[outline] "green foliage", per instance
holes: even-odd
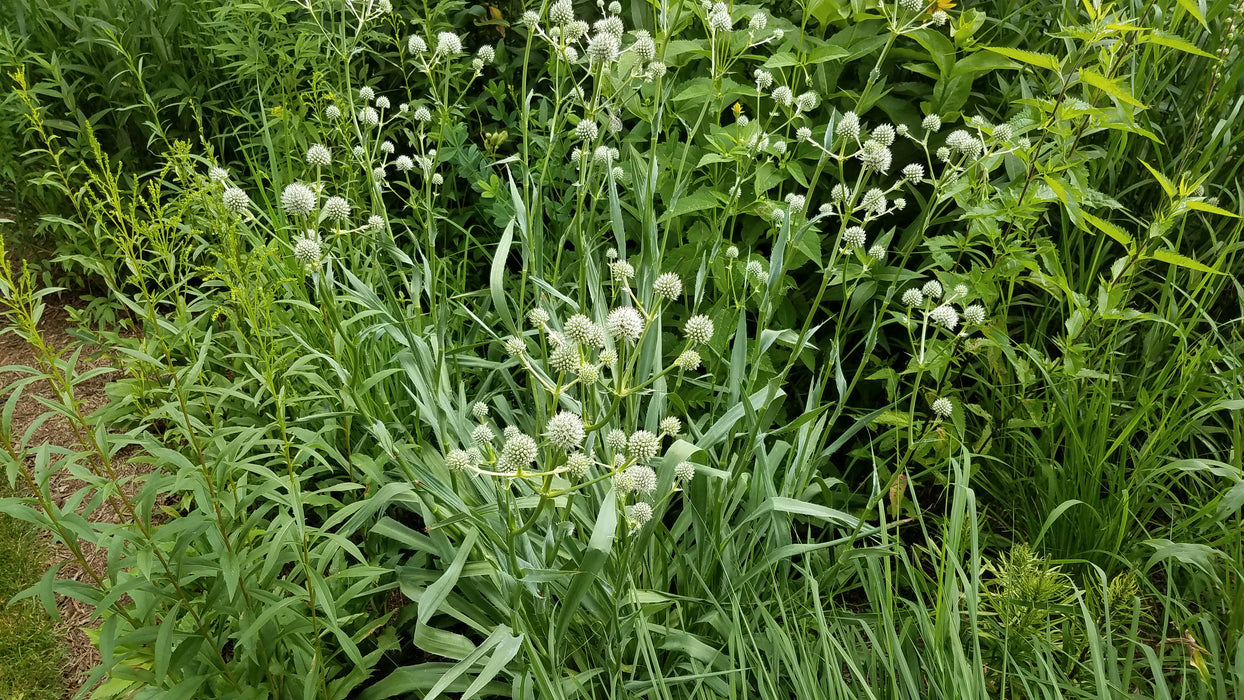
[[[68,586],[48,576],[21,597],[73,596],[99,610],[97,697],[781,697],[1225,697],[1244,681],[1240,330],[1240,223],[1229,93],[1241,78],[1230,41],[1241,7],[1022,4],[810,3],[771,18],[758,7],[672,3],[524,8],[311,1],[186,8],[169,20],[194,48],[151,75],[139,62],[160,32],[135,22],[100,69],[135,93],[94,95],[111,117],[86,120],[50,87],[56,64],[9,41],[15,91],[5,118],[20,119],[45,225],[61,237],[59,262],[107,290],[120,326],[85,333],[116,358],[110,405],[89,416],[76,397],[75,350],[48,346],[37,326],[47,288],[4,256],[0,292],[13,330],[34,345],[38,362],[9,387],[9,406],[35,381],[52,391],[44,406],[72,423],[75,448],[35,446],[3,416],[6,476],[32,494],[0,505],[66,543],[92,583]],[[138,127],[158,159],[139,157],[115,140]],[[68,474],[82,483],[67,505],[56,505],[50,487]],[[108,567],[93,571],[78,542],[107,549]],[[38,43],[50,45],[55,12],[42,12]],[[171,94],[154,86],[185,77],[194,88]],[[116,526],[88,518],[101,507],[122,515]],[[122,477],[121,455],[150,469]],[[94,6],[116,19],[131,6]]]

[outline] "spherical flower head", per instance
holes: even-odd
[[[617,307],[608,314],[606,325],[610,335],[617,340],[632,343],[636,342],[642,334],[644,329],[644,319],[632,306]]]
[[[370,101],[374,99],[375,95],[374,89],[368,86],[364,86],[360,88],[359,93],[360,99],[366,101]]]
[[[392,155],[395,151],[395,145],[390,141],[386,140],[380,144],[380,149],[384,154]]]
[[[762,10],[757,11],[750,17],[748,25],[749,32],[754,33],[758,33],[764,30],[767,25],[767,14]]]
[[[900,211],[904,209],[906,205],[906,200],[901,197],[897,197],[893,202],[892,206],[894,211]]]
[[[768,89],[772,85],[774,80],[772,74],[762,69],[756,69],[753,74],[755,82],[759,91],[763,91]]]
[[[789,206],[791,212],[800,212],[806,207],[806,198],[802,195],[795,193],[790,193],[786,195],[785,200]]]
[[[568,411],[561,411],[547,422],[545,435],[550,443],[559,448],[568,450],[576,448],[582,444],[585,438],[585,432],[583,420],[579,415]]]
[[[618,361],[618,355],[615,349],[605,349],[599,353],[598,358],[601,363],[606,366],[610,366],[614,364]]]
[[[749,277],[762,277],[764,274],[764,270],[762,264],[756,260],[750,260],[745,267],[745,274]]]
[[[609,264],[611,278],[615,283],[625,285],[634,277],[635,273],[634,267],[624,260],[616,260]]]
[[[953,404],[949,398],[941,397],[932,402],[932,409],[936,416],[943,419],[948,418],[953,414]]]
[[[956,130],[947,137],[946,145],[952,149],[960,152],[974,159],[979,156],[983,146],[980,140],[966,130]]]
[[[467,450],[452,450],[446,455],[445,460],[446,466],[453,471],[463,471],[469,469],[475,465],[475,455]]]
[[[921,125],[925,130],[931,133],[935,133],[940,130],[942,123],[940,116],[937,114],[929,114],[923,118]]]
[[[663,436],[676,436],[682,431],[682,422],[676,417],[672,416],[668,416],[659,421],[659,433]]]
[[[592,464],[592,458],[587,454],[580,452],[574,452],[568,456],[566,463],[566,471],[573,479],[582,479],[587,475]]]
[[[812,110],[819,106],[820,98],[819,94],[814,91],[807,91],[800,94],[795,100],[795,104],[798,110],[805,112]]]
[[[483,402],[475,402],[472,406],[471,412],[474,418],[481,421],[489,415],[489,408],[487,404]]]
[[[368,217],[367,224],[370,229],[377,231],[383,229],[385,225],[385,221],[383,217],[379,215],[372,215]]]
[[[865,142],[858,156],[863,166],[867,170],[883,173],[888,172],[892,157],[890,149],[879,142],[871,139]]]
[[[389,109],[391,105],[390,99],[385,96],[378,96],[375,101],[376,107],[380,109]]]
[[[462,52],[462,42],[460,37],[456,34],[452,32],[440,32],[437,36],[435,55],[452,56]]]
[[[597,31],[612,34],[617,37],[621,37],[625,30],[622,20],[616,16],[611,15],[597,21],[593,26]]]
[[[864,246],[866,241],[866,235],[864,229],[858,226],[851,226],[844,231],[843,236],[843,242],[845,247],[850,248],[859,248]]]
[[[425,107],[421,106],[416,108],[413,114],[414,119],[418,122],[423,123],[430,122],[432,117],[430,111]]]
[[[593,384],[599,380],[600,372],[599,368],[595,364],[587,363],[581,363],[576,370],[576,375],[580,383],[589,385]]]
[[[799,142],[803,142],[810,141],[812,137],[812,132],[810,128],[805,126],[800,126],[796,132],[796,137]]]
[[[513,336],[508,336],[504,341],[503,346],[504,350],[509,357],[517,357],[521,355],[525,352],[525,345],[521,338]]]
[[[568,319],[564,326],[564,332],[571,340],[585,346],[597,346],[597,340],[602,334],[601,330],[593,321],[583,314],[575,314]]]
[[[342,114],[339,108],[335,105],[330,105],[324,109],[324,117],[330,121],[335,121],[340,119]]]
[[[630,520],[632,521],[636,529],[640,528],[647,524],[653,517],[653,511],[651,505],[646,502],[640,501],[631,506]]]
[[[948,21],[949,17],[947,13],[941,10],[937,10],[932,15],[932,21],[937,26],[943,26]]]
[[[618,0],[614,0],[608,4],[608,12],[612,15],[619,15],[622,11],[622,5]]]
[[[677,464],[674,469],[674,474],[676,479],[681,482],[686,482],[690,481],[694,478],[696,471],[694,464],[686,461],[682,461]]]
[[[768,147],[771,152],[779,156],[785,154],[787,150],[787,145],[785,141],[779,139],[771,142]]]
[[[783,85],[775,88],[771,94],[773,100],[784,107],[789,107],[793,101],[793,94],[791,90],[788,86]]]
[[[564,27],[564,34],[567,42],[576,42],[588,35],[591,29],[587,21],[577,20],[569,23]],[[579,99],[585,99],[580,87],[575,89],[579,91]],[[556,34],[556,28],[552,31]]]
[[[240,214],[246,211],[250,205],[250,201],[248,196],[242,189],[235,187],[227,187],[222,194],[222,200],[226,209],[236,214]]]
[[[732,260],[738,258],[740,253],[738,247],[734,245],[731,245],[726,248],[725,253],[725,257]]]
[[[592,64],[606,64],[616,60],[620,45],[617,35],[606,32],[598,32],[589,39],[586,52]]]
[[[924,297],[921,291],[915,288],[908,288],[903,294],[901,299],[903,304],[909,307],[914,307],[922,305],[924,301]]]
[[[910,12],[918,12],[923,9],[924,5],[923,0],[900,0],[899,5],[904,9]]]
[[[486,63],[490,64],[494,62],[496,57],[496,52],[493,46],[485,44],[479,47],[477,51],[477,57]]]
[[[654,60],[648,64],[647,73],[647,78],[649,81],[658,79],[665,75],[668,69],[664,62]]]
[[[614,159],[616,150],[608,146],[600,145],[593,150],[592,155],[593,160],[598,164],[605,166],[609,165]],[[595,122],[589,122],[595,129]],[[613,257],[616,257],[616,249]]]
[[[225,169],[214,165],[213,167],[209,168],[208,175],[210,182],[217,183],[223,182],[228,179],[228,174]]]
[[[904,179],[911,182],[919,182],[923,180],[924,176],[924,166],[915,162],[904,167],[901,172]]]
[[[898,124],[895,128],[896,132],[898,136],[907,137],[910,133],[910,129],[907,124]]]
[[[539,15],[534,11],[528,10],[523,13],[519,21],[522,26],[529,28],[533,28],[539,24]]]
[[[659,297],[671,301],[675,300],[682,294],[682,281],[676,273],[668,272],[658,276],[653,285],[653,291]]]
[[[689,349],[682,352],[675,361],[675,365],[684,372],[692,372],[698,370],[702,363],[702,359],[697,351]]]
[[[296,259],[306,268],[310,269],[318,266],[323,256],[322,245],[318,236],[314,232],[308,231],[306,235],[295,238],[293,244],[293,253]]]
[[[978,304],[974,304],[966,307],[963,312],[964,321],[971,325],[980,325],[984,323],[985,319],[985,311],[984,307]]]
[[[583,118],[575,127],[575,135],[580,139],[584,141],[592,141],[598,136],[598,126],[594,119]]]
[[[352,148],[352,153],[356,158],[361,159],[365,157],[366,153],[364,147],[360,145],[357,145]]]
[[[647,30],[639,30],[635,32],[635,40],[630,49],[635,53],[638,58],[643,61],[650,61],[654,59],[656,54],[655,42]]]
[[[657,477],[655,472],[651,467],[643,465],[633,465],[626,470],[626,474],[630,480],[631,490],[635,493],[645,495],[650,494],[656,489],[657,483]]]
[[[626,449],[627,443],[627,437],[624,431],[615,428],[609,431],[605,439],[606,444],[613,452],[620,452]]]
[[[714,325],[712,321],[708,316],[702,315],[696,315],[688,319],[684,327],[685,334],[689,341],[698,344],[706,344],[710,342],[714,333]]]
[[[471,434],[472,442],[477,446],[483,446],[491,443],[495,437],[494,433],[488,425],[481,424],[475,427]]]
[[[522,435],[522,431],[518,428],[514,426],[508,426],[503,429],[503,440],[511,440],[517,436]]]
[[[430,179],[432,185],[438,187],[444,185],[444,179],[443,175],[439,173],[434,173]]]
[[[940,161],[944,162],[948,161],[951,155],[951,152],[949,148],[944,146],[938,148],[935,152],[936,158]]]
[[[887,250],[882,244],[875,244],[868,249],[867,254],[874,259],[879,261],[884,260],[887,256]]]
[[[528,314],[527,318],[530,324],[535,327],[540,328],[550,320],[550,316],[546,310],[537,307],[532,309]]]
[[[930,311],[929,318],[931,322],[952,331],[959,325],[959,316],[953,307],[947,304],[943,304]]]
[[[639,462],[646,462],[655,457],[660,447],[660,439],[655,435],[645,430],[638,430],[631,434],[627,441],[627,447],[628,455]]]
[[[708,21],[710,29],[716,33],[723,33],[731,30],[733,22],[728,10],[723,3],[717,3],[709,14]]]
[[[574,21],[574,17],[573,6],[570,0],[559,0],[551,6],[549,16],[550,20],[557,25],[565,25]]]
[[[414,168],[414,164],[411,158],[405,155],[401,155],[396,158],[394,163],[396,168],[399,172],[408,172]]]
[[[835,129],[835,133],[840,137],[852,140],[858,140],[860,135],[860,123],[858,115],[852,111],[848,111],[842,117]]]
[[[773,30],[772,38],[777,42],[781,42],[784,37],[784,29],[778,28]]]
[[[349,218],[351,212],[351,208],[347,200],[339,196],[334,196],[326,200],[323,209],[324,218],[329,221],[336,222],[342,222]]]
[[[574,346],[570,344],[562,344],[551,351],[548,358],[549,365],[557,372],[575,372],[580,364],[579,354]]]
[[[953,289],[954,299],[960,299],[965,297],[969,294],[969,290],[967,286],[963,284],[957,284]]]
[[[1003,123],[996,126],[993,131],[993,137],[999,141],[1004,142],[1009,142],[1013,137],[1013,128],[1008,124]]]
[[[501,456],[498,461],[498,465],[502,471],[515,472],[527,467],[535,461],[538,451],[537,443],[529,436],[520,433],[509,438],[504,443]]]
[[[879,143],[884,146],[888,146],[892,145],[896,137],[896,133],[894,127],[889,124],[881,124],[874,128],[870,134],[871,139]]]
[[[618,494],[625,495],[631,493],[633,489],[633,482],[628,471],[623,471],[614,475],[612,480],[614,487]],[[614,469],[620,468],[619,458],[615,458]]]
[[[921,290],[924,295],[932,299],[940,298],[943,293],[943,286],[936,280],[930,280],[924,284]]]
[[[379,122],[379,113],[372,107],[366,107],[359,111],[359,121],[364,127],[371,128],[378,126]]]
[[[886,204],[886,200],[884,192],[878,188],[871,188],[865,192],[861,200],[861,205],[864,209],[875,212],[879,212],[884,211]]]
[[[386,179],[387,175],[384,166],[378,166],[372,170],[373,178],[377,181],[382,181]]]
[[[316,209],[316,195],[310,187],[301,183],[291,183],[283,189],[281,197],[282,208],[290,215],[304,215],[309,214]]]
[[[306,162],[310,165],[320,167],[328,167],[331,163],[331,155],[327,147],[321,144],[314,144],[308,150],[306,154]]]
[[[831,190],[831,200],[837,203],[841,203],[846,201],[852,197],[852,192],[845,184],[835,184]]]

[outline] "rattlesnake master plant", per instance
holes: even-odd
[[[288,67],[298,86],[252,116],[261,136],[242,148],[248,169],[175,142],[168,169],[132,201],[100,146],[83,168],[67,161],[25,82],[18,94],[91,253],[74,256],[137,316],[138,334],[112,337],[125,359],[116,403],[94,419],[75,409],[73,369],[44,344],[45,366],[27,371],[59,388],[57,411],[81,429],[81,450],[60,463],[10,438],[5,472],[29,478],[35,502],[4,504],[74,544],[78,537],[111,550],[110,566],[75,594],[101,607],[105,667],[122,691],[204,697],[377,698],[407,695],[746,697],[966,697],[1158,687],[1158,678],[1226,686],[1230,668],[1178,673],[1169,648],[1136,673],[1159,623],[1136,613],[1162,592],[1117,570],[1162,571],[1166,581],[1239,573],[1215,554],[1234,515],[1205,515],[1233,466],[1182,457],[1230,445],[1226,406],[1239,399],[1228,377],[1238,368],[1221,328],[1198,332],[1238,246],[1239,228],[1214,240],[1212,267],[1186,255],[1208,216],[1227,217],[1205,177],[1146,169],[1162,196],[1146,232],[1134,232],[1101,152],[1150,133],[1121,77],[1134,48],[1184,50],[1134,17],[1078,5],[1055,56],[1001,45],[1010,25],[944,2],[806,7],[798,23],[757,8],[714,3],[580,6],[565,0],[471,23],[469,7],[436,2],[427,17],[384,2],[302,2],[292,10],[313,57]],[[1059,608],[1056,629],[1012,604],[1032,572],[1055,570],[1035,554],[996,555],[1002,538],[1029,539],[1073,559],[1035,599]],[[113,501],[129,520],[116,527],[86,524],[51,498],[47,474],[60,467],[85,480],[79,503]],[[159,465],[136,499],[107,467],[119,444],[132,440]],[[22,333],[39,344],[37,290],[5,267],[5,297]],[[1201,612],[1169,605],[1181,639],[1239,643]],[[1187,363],[1135,351],[1201,340]],[[1032,645],[1018,664],[1006,636],[1034,631],[1058,642]],[[1179,295],[1148,284],[1145,271],[1172,264]],[[1181,426],[1163,421],[1147,386],[1165,387]],[[1167,498],[1187,488],[1196,514]],[[1165,538],[1178,528],[1205,550]],[[1137,545],[1135,528],[1164,532]]]

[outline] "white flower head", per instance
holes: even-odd
[[[949,398],[941,397],[932,402],[932,409],[936,416],[943,418],[949,418],[953,413],[953,404]]]
[[[379,114],[375,108],[368,106],[360,110],[359,115],[359,121],[366,127],[373,128],[379,125]]]
[[[929,320],[933,323],[944,327],[949,330],[953,331],[959,324],[959,316],[953,307],[948,304],[943,304],[933,309],[929,314]]]
[[[375,93],[373,89],[369,86],[364,86],[360,88],[359,93],[360,99],[366,101],[370,101],[374,99]]]
[[[860,248],[864,246],[866,241],[866,235],[864,229],[858,226],[851,226],[844,231],[843,236],[843,242],[845,247],[850,248]]]
[[[986,314],[984,307],[978,304],[968,305],[964,310],[963,315],[966,323],[973,325],[980,325],[984,323]]]
[[[622,306],[611,311],[607,318],[606,325],[611,336],[617,340],[632,343],[636,342],[642,334],[644,329],[644,318],[631,306]]]
[[[407,47],[408,53],[415,55],[420,55],[426,52],[428,48],[426,41],[420,36],[416,35],[412,35],[408,40]]]
[[[699,344],[706,344],[710,342],[714,333],[714,325],[712,321],[708,316],[702,315],[696,315],[688,319],[684,327],[684,331],[687,337],[691,342]]]
[[[335,105],[330,105],[324,109],[324,114],[325,118],[331,121],[335,121],[341,119],[341,110]]]
[[[851,140],[858,140],[860,135],[860,123],[858,115],[852,111],[848,111],[842,116],[835,129],[835,133],[839,136]]]
[[[631,512],[630,516],[635,528],[639,528],[650,522],[653,516],[653,511],[651,505],[646,502],[641,501],[631,505]]]
[[[643,465],[633,465],[626,470],[626,474],[630,481],[630,487],[633,492],[644,495],[649,494],[656,490],[657,482],[656,472],[650,467]]]
[[[503,446],[501,455],[498,461],[498,467],[500,471],[515,472],[532,464],[538,455],[538,447],[534,439],[527,435],[518,432],[507,438]]]
[[[940,116],[937,114],[929,114],[923,118],[921,125],[927,132],[935,133],[940,130],[942,123]]]
[[[308,150],[306,154],[306,162],[312,166],[323,167],[328,167],[331,163],[331,155],[327,147],[321,144],[314,144]]]
[[[308,270],[318,267],[323,257],[322,244],[318,235],[313,231],[308,231],[303,235],[295,238],[293,242],[293,253],[296,259]]]
[[[698,352],[689,349],[683,351],[676,360],[675,363],[679,369],[685,372],[691,372],[696,370],[701,366],[702,360]]]
[[[291,183],[283,189],[281,197],[282,208],[290,215],[307,215],[316,209],[316,196],[314,191],[308,186],[302,183]]]
[[[659,421],[659,431],[662,436],[677,436],[682,430],[682,422],[676,417],[672,416],[668,416]]]
[[[339,223],[344,221],[349,218],[351,212],[351,208],[347,200],[339,196],[334,196],[326,199],[323,209],[323,215],[326,220]]]
[[[209,167],[208,175],[210,182],[217,183],[223,182],[228,179],[228,174],[226,170],[218,166]]]
[[[919,182],[923,180],[924,176],[924,166],[915,162],[904,167],[901,172],[904,179],[911,182]]]
[[[644,30],[637,30],[635,33],[635,40],[630,48],[641,61],[651,61],[655,58],[656,52],[655,42],[648,31]]]
[[[630,435],[627,441],[627,449],[629,456],[641,463],[651,460],[658,452],[660,448],[660,439],[652,433],[645,430],[638,430]]]
[[[546,426],[545,434],[550,443],[560,448],[569,450],[580,446],[585,438],[585,430],[582,418],[577,414],[567,411],[562,411],[550,418]]]
[[[235,187],[227,187],[222,194],[222,200],[226,209],[236,214],[241,214],[249,208],[250,204],[250,200],[247,194],[239,188]]]
[[[924,297],[921,291],[916,288],[908,288],[903,294],[901,299],[903,304],[909,307],[913,307],[922,305],[924,301]]]
[[[926,296],[932,299],[940,298],[943,293],[943,286],[936,280],[930,280],[924,284],[921,291]]]
[[[453,56],[462,52],[462,43],[461,39],[456,33],[450,32],[440,32],[437,36],[435,55]]]
[[[653,285],[653,290],[656,295],[667,300],[672,301],[676,300],[682,293],[682,281],[676,273],[671,272],[667,272],[658,276]]]

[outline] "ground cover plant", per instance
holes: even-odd
[[[120,24],[139,4],[64,2],[59,15],[28,2],[4,45],[12,92],[3,106],[28,234],[14,242],[57,250],[53,265],[0,255],[0,297],[11,332],[32,344],[34,363],[15,367],[0,420],[5,476],[15,491],[0,507],[61,543],[85,580],[57,579],[58,566],[13,599],[55,614],[57,595],[93,605],[100,662],[81,684],[82,697],[600,697],[1230,697],[1244,693],[1240,254],[1238,2],[1036,4],[920,2],[490,4],[299,0],[218,7],[167,2],[162,25]],[[49,342],[38,321],[62,285],[85,287],[78,346]],[[70,447],[39,443],[12,422],[13,407],[38,385],[46,415],[69,424]],[[174,34],[203,45],[153,69],[146,59]],[[107,373],[109,405],[88,412],[78,387]],[[91,26],[90,40],[59,48],[56,25]],[[73,84],[98,85],[92,115],[75,108]],[[83,370],[85,343],[109,360]]]

